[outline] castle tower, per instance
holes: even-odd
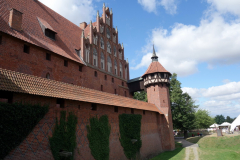
[[[144,86],[146,87],[147,93],[148,103],[150,103],[155,104],[158,108],[163,114],[159,115],[158,121],[159,129],[159,134],[162,141],[162,148],[164,151],[169,150],[173,150],[175,147],[173,134],[173,130],[172,119],[170,102],[169,91],[169,87],[170,83],[169,78],[172,74],[166,70],[158,61],[158,57],[155,52],[154,45],[153,47],[152,62],[142,77],[144,81]]]

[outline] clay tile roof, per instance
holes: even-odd
[[[82,29],[68,20],[46,6],[39,1],[35,0],[0,0],[0,31],[17,38],[50,51],[67,58],[76,62],[84,64],[82,60],[77,56],[75,49],[78,49],[80,46],[80,44]],[[9,27],[9,23],[10,9],[14,8],[22,13],[22,31],[17,31]],[[52,30],[57,33],[56,36],[56,40],[53,40],[45,36],[45,35],[41,27],[38,19],[40,19],[41,23],[46,27]]]
[[[158,61],[153,61],[150,65],[147,70],[142,76],[143,78],[144,75],[158,72],[163,72],[171,74],[171,73],[166,70]]]
[[[112,94],[91,89],[86,88],[79,86],[61,82],[48,79],[34,76],[26,74],[8,70],[0,68],[0,90],[29,94],[36,95],[51,97],[60,98],[79,101],[109,105],[123,107],[138,109],[152,111],[162,113],[154,104],[149,103],[125,97]]]

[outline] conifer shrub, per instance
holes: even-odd
[[[142,145],[141,136],[141,121],[142,115],[132,114],[122,114],[120,115],[119,116],[119,123],[120,137],[119,139],[124,151],[125,156],[129,159],[134,159],[136,158],[136,154],[139,152]]]
[[[32,104],[16,103],[12,104],[6,103],[1,103],[0,101],[0,159],[2,159],[13,149],[19,145],[26,138],[36,125],[44,116],[48,111],[48,106],[46,105],[42,106],[38,104]]]
[[[87,135],[89,142],[89,148],[90,146],[92,156],[97,160],[108,160],[109,158],[109,151],[110,153],[109,144],[109,139],[111,128],[110,123],[109,125],[108,116],[106,115],[104,115],[99,118],[95,117],[90,118],[90,125],[87,125],[87,129],[88,133]]]
[[[66,111],[61,111],[60,114],[60,119],[58,122],[58,118],[56,118],[56,122],[53,133],[52,137],[49,137],[50,146],[53,156],[55,160],[73,160],[74,155],[74,151],[77,145],[76,140],[76,132],[77,120],[77,116],[75,115],[71,112],[70,111],[67,118],[66,115]],[[72,152],[72,156],[67,157],[61,156],[60,157],[60,152],[63,152],[61,151]]]

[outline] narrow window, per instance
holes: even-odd
[[[165,100],[163,100],[163,103],[165,103]]]
[[[48,72],[46,75],[47,80],[48,79],[50,79],[50,74]]]
[[[105,80],[107,80],[107,75],[105,75]]]
[[[46,60],[47,60],[51,61],[51,54],[47,53],[46,53]]]
[[[122,82],[122,86],[124,86],[124,82]]]
[[[94,74],[95,77],[97,77],[97,71],[95,71]]]
[[[0,46],[2,43],[2,35],[0,35]]]
[[[82,72],[82,66],[79,66],[79,71]]]
[[[23,52],[24,50],[24,52],[29,54],[29,51],[30,47],[29,46],[24,44]]]
[[[118,74],[116,72],[116,68],[115,70],[115,74]]]
[[[112,83],[114,83],[114,78],[112,78]]]
[[[114,112],[118,112],[118,106],[114,106]]]
[[[67,67],[68,67],[68,61],[66,60],[64,60],[64,66]]]
[[[80,110],[80,105],[78,105],[78,109]]]
[[[101,85],[101,91],[103,91],[103,85]]]
[[[117,94],[116,88],[114,91],[115,94]]]
[[[127,97],[127,94],[125,90],[125,97]]]
[[[91,106],[91,110],[92,110],[96,111],[97,109],[97,104],[92,103]]]
[[[60,108],[64,108],[65,103],[64,99],[57,98],[57,100],[56,100],[58,105],[60,105]]]
[[[143,115],[145,115],[145,110],[143,110]]]
[[[131,112],[131,114],[134,114],[134,109],[132,107]]]

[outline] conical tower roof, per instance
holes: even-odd
[[[151,58],[152,59],[152,63],[151,63],[146,71],[142,76],[143,78],[143,76],[148,74],[160,72],[165,73],[167,73],[172,74],[166,70],[158,61],[158,57],[155,52],[154,45],[153,47],[153,54]]]

